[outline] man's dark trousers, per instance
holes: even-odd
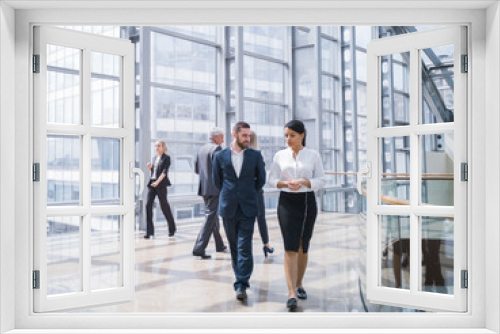
[[[213,233],[215,241],[216,247],[216,251],[221,251],[224,249],[224,245],[223,240],[220,234],[220,228],[219,219],[217,213],[219,201],[219,196],[203,196],[204,201],[205,205],[206,214],[206,219],[200,231],[193,250],[193,254],[204,254],[209,242],[211,234]]]
[[[232,265],[236,278],[234,285],[234,289],[250,287],[249,280],[253,270],[252,239],[254,231],[255,219],[257,217],[248,217],[244,216],[239,206],[235,218],[223,218],[223,223],[229,243],[231,253]]]

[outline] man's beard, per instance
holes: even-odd
[[[248,147],[243,144],[246,142],[240,142],[237,138],[236,142],[239,147],[244,150],[245,149]]]

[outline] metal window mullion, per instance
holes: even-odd
[[[216,91],[209,91],[201,89],[192,88],[174,85],[167,84],[156,82],[151,82],[150,80],[150,86],[165,89],[181,91],[191,93],[199,94],[204,95],[217,96],[221,95]]]
[[[355,157],[354,144],[355,139],[353,125],[354,114],[353,109],[355,105],[353,96],[354,90],[353,82],[355,81],[352,62],[354,56],[352,52],[353,41],[352,32],[353,27],[342,27],[341,37],[342,36],[341,56],[342,58],[342,92],[343,96],[342,97],[344,104],[342,117],[344,131],[343,150],[342,156],[344,164],[344,170],[347,171],[351,170],[351,171],[355,172]],[[348,88],[351,92],[351,120],[349,124],[346,120],[346,91]],[[348,194],[345,192],[344,201],[344,208],[345,212],[349,212],[353,210],[348,205]],[[350,37],[349,42],[344,42],[344,31],[348,29]],[[353,135],[351,142],[348,142],[345,135],[349,129]],[[346,61],[345,56],[345,50],[348,49],[351,55],[350,61]],[[346,175],[345,180],[345,185],[352,187],[353,184]],[[353,159],[351,163],[347,161],[347,157],[348,151],[351,151]],[[348,82],[345,74],[347,69],[350,71],[350,77]]]
[[[271,57],[261,54],[249,51],[245,51],[244,49],[243,54],[245,56],[250,56],[257,59],[262,60],[281,65],[288,66],[286,60],[279,59]]]
[[[293,97],[293,80],[294,76],[293,49],[293,28],[290,26],[286,28],[286,41],[285,50],[286,48],[285,57],[285,61],[289,64],[285,69],[285,78],[284,82],[285,84],[285,95],[284,100],[286,105],[285,108],[285,121],[293,118],[293,108],[294,104]]]
[[[225,33],[225,38],[223,42],[225,46],[224,59],[225,74],[224,78],[225,82],[225,90],[221,93],[226,96],[225,102],[224,117],[224,125],[223,129],[227,132],[225,139],[226,143],[230,142],[229,141],[230,133],[229,125],[230,127],[230,118],[233,113],[231,110],[231,99],[235,96],[231,92],[231,63],[235,61],[235,56],[230,54],[232,49],[234,52],[234,48],[231,48],[230,42],[231,34],[231,28],[227,26],[224,27]]]
[[[223,129],[226,129],[227,119],[227,111],[230,106],[230,94],[228,94],[228,88],[230,85],[229,78],[227,74],[229,71],[229,67],[226,62],[226,58],[229,46],[228,41],[228,28],[223,26],[224,27],[216,27],[219,40],[221,44],[221,48],[217,50],[216,65],[216,76],[217,98],[216,96],[217,103],[216,120],[215,125]]]
[[[314,43],[308,43],[306,44],[305,44],[297,46],[293,46],[293,49],[294,51],[300,49],[314,47]]]
[[[219,43],[217,42],[213,42],[206,39],[200,38],[185,34],[173,31],[156,26],[148,26],[148,30],[153,32],[162,34],[167,35],[172,37],[190,41],[191,42],[205,45],[210,46],[217,48],[221,47]]]
[[[326,112],[337,115],[340,113],[339,110],[334,109],[330,109],[324,108],[323,111]],[[334,100],[337,100],[338,99],[336,95],[337,95],[335,91],[335,89],[333,93],[334,97]],[[338,84],[337,86],[339,86]]]
[[[237,26],[235,33],[235,84],[235,121],[237,122],[243,119],[244,115],[244,80],[243,57],[243,26]]]
[[[259,98],[249,97],[244,97],[243,99],[244,101],[248,101],[258,103],[269,105],[274,105],[282,107],[286,107],[289,106],[285,103],[287,102],[281,102],[269,100],[264,100]],[[285,84],[284,84],[285,86],[287,85]]]
[[[289,77],[290,83],[290,100],[292,103],[292,105],[295,105],[297,97],[297,93],[296,88],[294,84],[296,81],[296,74],[297,70],[295,66],[295,55],[296,49],[294,45],[294,37],[298,28],[293,26],[291,28],[291,37],[290,35],[291,43],[290,57],[289,61],[291,62],[290,70],[291,68],[290,79]],[[294,108],[290,107],[290,115],[289,113],[290,119],[295,119],[296,115],[296,111]]]
[[[351,73],[351,87],[352,109],[352,116],[353,150],[353,166],[355,172],[360,168],[358,160],[358,141],[357,102],[357,74],[356,59],[357,55],[356,44],[356,27],[352,25],[351,30],[351,41],[350,45],[351,55],[351,61],[350,65]]]
[[[322,90],[321,86],[322,82],[321,71],[322,66],[321,61],[322,61],[321,52],[321,43],[320,28],[321,27],[317,26],[312,29],[314,42],[314,46],[313,63],[314,67],[313,82],[313,104],[315,107],[316,114],[315,125],[315,133],[316,148],[318,152],[322,152],[323,147],[322,138],[323,138],[322,131],[322,115],[323,111],[322,106]]]
[[[339,82],[340,92],[339,107],[340,113],[339,132],[341,132],[340,137],[344,139],[339,141],[340,148],[339,153],[339,157],[340,157],[337,168],[336,172],[342,171],[346,171],[345,150],[346,145],[345,140],[345,84],[345,62],[342,44],[343,44],[343,27],[339,27],[339,35],[341,42],[339,42],[339,47],[337,48],[339,53],[339,70],[340,78]],[[343,175],[340,182],[342,184],[345,186],[347,185],[347,176]],[[347,207],[344,207],[344,213],[347,209]],[[344,195],[344,199],[346,198]]]
[[[340,76],[337,74],[336,74],[329,72],[323,71],[320,73],[324,76],[327,76],[338,80],[339,78],[340,80]]]
[[[312,29],[314,43],[313,56],[314,60],[313,85],[313,104],[315,107],[316,112],[315,127],[315,136],[316,148],[319,154],[323,154],[323,122],[322,93],[322,52],[321,27],[317,26]],[[320,202],[321,209],[323,210],[324,201],[322,199]],[[319,193],[320,198],[324,197],[321,190]]]
[[[360,51],[366,53],[367,53],[367,49],[364,47],[356,45],[355,47],[356,51]]]
[[[151,27],[144,26],[140,31],[140,57],[141,61],[139,66],[140,70],[140,90],[139,94],[140,100],[140,108],[141,126],[139,140],[139,148],[140,154],[139,163],[139,167],[145,166],[150,161],[151,147],[151,69],[151,55],[153,51],[151,48]],[[142,195],[142,202],[139,211],[139,229],[145,229],[145,215],[144,206],[147,200],[147,191],[144,191]]]
[[[339,40],[340,39],[331,36],[322,32],[321,32],[320,36],[325,39],[327,39],[333,42],[338,42]]]
[[[91,201],[91,133],[90,129],[91,121],[91,70],[91,51],[88,49],[84,49],[83,52],[81,72],[82,80],[81,98],[82,100],[82,126],[88,130],[82,135],[80,170],[80,189],[81,205],[85,208],[90,209]],[[90,211],[87,211],[81,218],[80,240],[81,247],[82,284],[84,293],[90,293],[91,286],[90,282],[91,276],[91,252],[90,248],[91,238],[91,220]]]

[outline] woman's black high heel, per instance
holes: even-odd
[[[265,257],[268,257],[268,253],[272,253],[271,254],[274,252],[274,248],[272,247],[263,246],[263,250]]]

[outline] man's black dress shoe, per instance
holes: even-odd
[[[247,298],[246,289],[242,288],[238,288],[237,290],[236,288],[236,298],[239,300],[243,300]]]
[[[302,288],[297,288],[296,291],[297,297],[300,299],[307,299],[307,294],[305,290],[301,287]]]
[[[172,231],[174,232],[169,232],[168,236],[171,237],[173,237],[174,236],[176,231]]]
[[[298,304],[298,302],[296,298],[292,298],[288,299],[288,300],[286,304],[287,308],[291,310],[295,310],[297,308]]]
[[[228,249],[227,246],[225,246],[221,249],[217,249],[216,252],[218,252],[222,253],[226,251]]]
[[[201,259],[210,259],[211,257],[211,255],[204,253],[200,254],[196,253],[193,252],[193,256],[201,257]]]
[[[144,234],[144,239],[149,239],[154,237],[154,235],[150,235],[146,234],[145,236]]]

